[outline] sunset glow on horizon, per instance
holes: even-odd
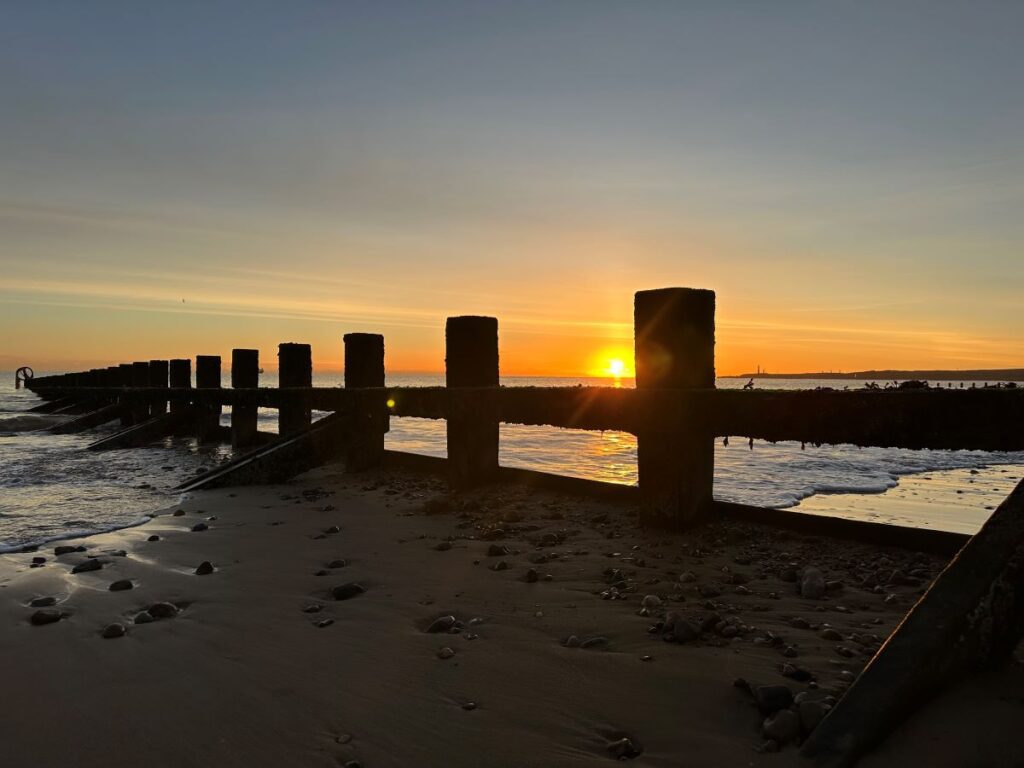
[[[0,369],[75,370],[135,359],[229,353],[233,347],[258,348],[263,368],[274,371],[279,341],[310,342],[317,371],[341,370],[344,332],[383,332],[389,372],[443,370],[445,317],[479,313],[497,317],[504,375],[632,377],[632,296],[636,290],[673,286],[709,288],[717,293],[717,373],[1024,367],[1019,298],[1024,292],[1024,132],[1020,131],[1019,6],[994,6],[986,13],[935,6],[925,15],[903,8],[786,6],[737,12],[714,5],[550,4],[528,2],[498,9],[465,3],[307,6],[301,11],[230,3],[209,7],[25,4],[9,10],[0,91],[4,96],[0,263]]]

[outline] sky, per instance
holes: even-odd
[[[263,366],[272,370],[278,341],[311,342],[317,370],[340,369],[343,333],[366,330],[385,334],[388,371],[440,371],[445,317],[480,313],[498,317],[503,374],[540,375],[598,374],[615,357],[631,365],[633,292],[674,285],[717,291],[717,372],[1024,366],[1024,45],[1024,2],[724,2],[561,0],[489,2],[48,2],[0,6],[0,368],[71,370],[139,359],[229,354],[232,347],[259,348]]]

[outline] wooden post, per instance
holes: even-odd
[[[311,345],[298,343],[280,343],[279,348],[279,387],[283,389],[288,388],[308,388],[312,386]],[[311,423],[311,410],[307,401],[284,404],[279,408],[279,434],[283,436],[293,434],[309,427]]]
[[[123,396],[118,398],[121,408],[121,418],[120,422],[122,429],[131,426],[135,423],[132,408],[130,395],[126,392]],[[132,384],[132,364],[128,363],[118,365],[119,375],[119,386],[123,388],[129,388]]]
[[[447,444],[450,481],[454,488],[464,488],[491,481],[498,475],[499,421],[497,391],[499,384],[498,327],[497,318],[478,316],[449,317],[446,322],[446,385],[449,389],[447,404]],[[494,388],[490,391],[458,391],[464,388]]]
[[[221,356],[196,355],[196,389],[216,389],[221,387]],[[202,405],[203,414],[197,421],[197,436],[200,442],[212,442],[216,440],[216,435],[220,420],[221,405]]]
[[[169,361],[169,387],[174,388],[188,389],[191,388],[191,360],[187,359],[173,359]],[[188,407],[188,403],[182,400],[175,400],[170,402],[170,412],[176,412],[181,411]]]
[[[673,408],[668,412],[658,412],[672,407],[671,390],[715,388],[714,333],[715,293],[709,290],[681,288],[639,291],[635,295],[635,350],[636,388],[646,390],[667,390],[663,408],[652,409],[646,414],[638,433],[638,477],[641,494],[641,524],[664,528],[684,528],[703,519],[710,513],[713,499],[714,441],[706,426],[692,413],[684,417]]]
[[[346,453],[345,462],[348,471],[360,471],[380,464],[384,454],[384,439],[388,426],[388,413],[385,405],[380,403],[381,397],[367,398],[357,411],[352,442]],[[385,387],[384,338],[381,334],[359,333],[344,334],[344,385],[346,389],[381,388]]]
[[[257,388],[259,384],[259,374],[258,349],[232,349],[231,383],[232,389],[242,389]],[[231,420],[232,446],[236,449],[253,445],[257,439],[257,406],[253,404],[236,404],[232,405]]]
[[[959,682],[969,674],[996,669],[1009,663],[1024,633],[1024,568],[1020,567],[1024,550],[1024,481],[1021,482],[947,566],[879,650],[848,691],[804,743],[801,754],[819,767],[848,768],[939,692]]]
[[[149,363],[149,386],[157,388],[167,388],[169,376],[169,362],[166,360],[151,360]],[[150,402],[150,416],[158,416],[167,413],[167,400],[155,399]]]
[[[141,361],[131,363],[131,387],[136,388],[145,388],[149,386],[149,363]],[[131,398],[132,424],[139,424],[149,419],[149,405],[145,397],[138,393]]]

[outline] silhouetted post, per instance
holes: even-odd
[[[635,293],[635,348],[636,388],[644,390],[680,390],[715,388],[714,333],[715,295],[710,289],[666,288]],[[664,528],[682,528],[700,520],[710,512],[713,499],[714,438],[691,410],[685,419],[668,413],[648,412],[638,432],[638,477],[641,494],[641,524]],[[670,394],[665,403],[670,406],[673,400]]]
[[[221,356],[196,355],[196,389],[219,389],[221,385]],[[197,422],[197,436],[200,442],[211,442],[216,440],[216,435],[220,420],[221,408],[220,404],[201,404],[202,413]]]
[[[283,389],[290,388],[308,388],[312,386],[311,345],[298,343],[280,343],[279,348],[279,387]],[[307,400],[282,403],[279,409],[279,434],[283,436],[293,434],[307,428],[311,423],[311,411]]]
[[[144,388],[149,386],[149,363],[141,361],[131,363],[131,388]],[[147,399],[137,392],[131,399],[131,407],[133,424],[139,424],[149,419],[149,408]]]
[[[449,392],[447,404],[447,445],[450,480],[453,487],[464,488],[489,481],[496,478],[498,467],[499,429],[497,390],[499,383],[498,328],[497,318],[478,316],[449,317],[446,322],[446,387],[453,390],[464,388],[495,388],[488,392]]]
[[[122,428],[131,426],[135,423],[130,394],[126,392],[124,395],[118,398],[121,408],[121,414],[120,423]],[[132,363],[118,365],[120,386],[124,388],[130,387],[132,383]]]
[[[156,388],[168,388],[169,364],[167,360],[151,360],[149,363],[149,386]],[[163,399],[157,398],[150,401],[150,416],[158,416],[167,413],[167,401]]]
[[[191,360],[187,359],[173,359],[169,361],[169,387],[177,389],[191,389]],[[189,404],[183,400],[172,400],[170,404],[170,412],[178,412],[187,408]]]
[[[381,396],[361,400],[357,409],[353,429],[352,441],[346,453],[346,468],[350,471],[357,471],[380,465],[383,457],[385,433],[388,427],[388,414]],[[344,385],[346,389],[381,388],[385,387],[384,338],[381,334],[359,333],[344,334]]]
[[[235,449],[253,445],[257,439],[257,404],[238,404],[237,402],[232,405],[231,419],[232,444]],[[259,384],[259,373],[258,350],[252,349],[232,349],[231,383],[232,389],[244,389],[257,388]]]

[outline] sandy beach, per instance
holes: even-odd
[[[682,537],[637,531],[628,507],[503,485],[451,499],[440,479],[403,470],[352,475],[326,467],[287,485],[204,491],[138,527],[57,545],[86,549],[56,556],[53,547],[0,557],[0,651],[12,700],[0,727],[7,765],[294,766],[587,766],[622,758],[647,766],[750,766],[799,764],[795,743],[766,753],[762,714],[738,678],[752,686],[782,685],[825,708],[842,691],[943,565],[940,558],[721,522]],[[923,712],[865,764],[902,764],[927,748],[931,765],[1006,765],[999,718],[1019,713],[1019,700],[994,697],[988,683],[974,683]],[[972,696],[988,715],[966,740],[930,726],[960,720]],[[802,599],[793,578],[806,565],[822,569],[829,589],[820,599]],[[139,613],[158,603],[173,603],[178,615],[143,623]],[[60,612],[61,620],[44,626],[30,623],[37,610]],[[71,573],[75,564],[100,561],[98,570]],[[125,627],[124,636],[102,637],[111,623]],[[38,610],[31,601],[53,597],[56,605]],[[120,580],[130,580],[132,589],[110,590]],[[674,635],[664,625],[679,616]],[[204,561],[214,572],[196,575]]]

